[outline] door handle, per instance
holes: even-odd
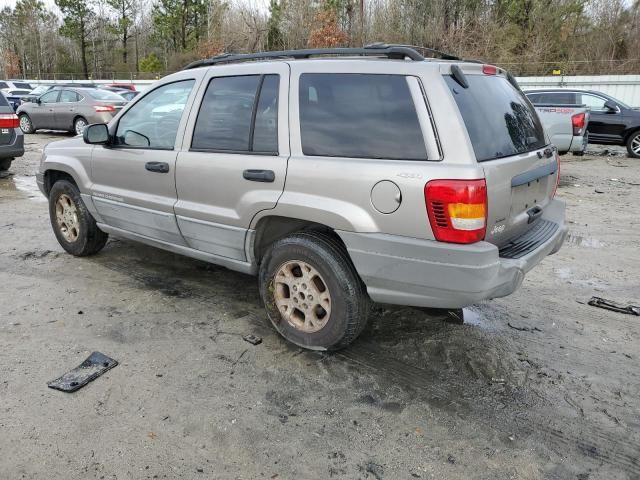
[[[145,165],[145,169],[148,171],[153,172],[164,173],[168,173],[170,169],[169,164],[165,162],[147,162]]]
[[[243,178],[250,181],[253,181],[270,183],[275,181],[275,173],[271,170],[253,170],[249,169],[243,171]]]

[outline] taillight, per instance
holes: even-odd
[[[557,173],[556,182],[553,193],[552,198],[554,198],[558,189],[560,180],[560,165],[561,165],[560,161],[560,157],[557,151],[555,153],[557,165]]]
[[[95,107],[94,105],[94,110],[99,113],[104,112],[115,113],[116,110],[114,106],[110,105],[96,105]]]
[[[483,65],[482,70],[483,73],[487,75],[496,75],[497,73],[497,67],[496,67],[492,65]]]
[[[487,193],[486,182],[483,178],[476,180],[432,180],[425,185],[424,192],[429,221],[436,240],[444,242],[459,243],[473,243],[484,239],[486,231],[487,213]]]
[[[20,124],[19,123],[19,117],[15,114],[0,114],[0,128],[18,128]]]
[[[573,129],[573,136],[577,136],[581,135],[586,123],[586,116],[584,112],[575,114],[571,117]]]

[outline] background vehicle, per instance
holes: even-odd
[[[132,91],[136,91],[136,88],[134,84],[128,83],[116,83],[112,84],[108,84],[107,86],[116,88],[128,90]]]
[[[12,81],[4,80],[0,80],[0,90],[18,89],[27,90],[31,90],[34,88],[28,83],[23,81],[17,80],[10,80]]]
[[[28,102],[32,102],[45,93],[51,90],[56,89],[67,87],[74,88],[97,88],[97,85],[92,83],[79,83],[64,83],[45,85],[40,85],[31,91],[29,94],[22,97],[22,103]]]
[[[608,95],[596,91],[573,89],[545,89],[525,92],[534,104],[574,105],[578,104],[585,105],[590,108],[590,115],[588,127],[589,143],[596,144],[619,145],[626,146],[630,157],[640,158],[640,110],[632,108],[620,101]]]
[[[557,104],[538,103],[532,101],[540,119],[546,131],[550,138],[552,144],[556,146],[561,155],[571,152],[577,155],[583,155],[588,143],[588,139],[587,126],[589,122],[589,108],[583,105]],[[529,93],[525,93],[531,100]]]
[[[102,90],[90,88],[74,88],[65,87],[53,89],[41,96],[34,102],[25,103],[19,107],[17,112],[20,119],[20,125],[24,133],[33,133],[39,129],[65,130],[81,134],[84,127],[90,123],[106,123],[127,103],[125,99],[114,93]]]
[[[19,127],[19,122],[17,116],[3,95],[0,95],[0,172],[8,170],[14,158],[22,156],[24,152],[23,134]]]
[[[355,339],[367,323],[370,301],[445,308],[457,308],[514,292],[530,269],[562,246],[566,233],[563,202],[554,198],[559,176],[557,157],[530,102],[499,67],[456,60],[427,60],[410,47],[378,45],[366,48],[268,52],[252,55],[226,55],[195,63],[155,84],[107,125],[90,125],[80,138],[51,143],[44,150],[37,177],[39,188],[48,197],[52,227],[63,249],[76,256],[95,254],[104,246],[110,233],[259,276],[260,293],[273,326],[287,339],[302,347],[321,350],[342,348]],[[349,55],[315,61],[310,55]],[[379,57],[365,61],[353,55]]]
[[[31,92],[29,90],[9,89],[11,90],[4,90],[2,93],[8,101],[14,110],[15,112],[22,103],[22,99]]]

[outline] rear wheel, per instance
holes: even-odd
[[[260,291],[269,317],[276,330],[287,340],[301,347],[316,350],[336,350],[346,347],[361,333],[368,319],[370,308],[370,302],[365,287],[354,268],[345,249],[338,240],[327,234],[316,232],[294,234],[279,240],[273,244],[263,259],[259,273]]]
[[[29,116],[28,115],[23,113],[24,114],[20,114],[19,119],[20,127],[23,132],[23,133],[28,134],[35,133],[35,128],[34,130],[33,124]]]
[[[627,148],[629,156],[635,158],[640,158],[640,131],[635,131],[637,132],[632,133],[627,142]]]
[[[82,135],[84,130],[84,129],[88,124],[87,120],[82,117],[79,117],[74,120],[74,125],[73,123],[75,135]]]
[[[12,158],[8,159],[0,159],[0,172],[9,170],[13,160]]]
[[[87,209],[83,202],[76,186],[68,180],[59,180],[53,186],[49,194],[49,210],[51,224],[57,239],[64,250],[75,256],[86,256],[94,254],[101,250],[107,242],[108,236],[97,227],[95,220]]]

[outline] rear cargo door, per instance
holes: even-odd
[[[467,74],[468,88],[463,88],[452,76],[445,76],[464,121],[478,162],[482,165],[487,182],[488,210],[486,241],[501,246],[535,226],[554,194],[558,175],[557,156],[550,146],[537,113],[521,92],[517,89],[502,75]]]

